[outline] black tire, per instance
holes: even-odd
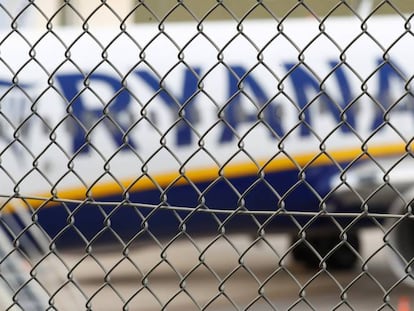
[[[336,246],[342,242],[338,234],[320,235],[311,235],[306,237],[306,242],[302,241],[293,248],[292,255],[295,260],[303,264],[308,268],[317,269],[321,267],[322,262],[313,250],[308,246],[308,242],[317,251],[322,258],[323,258],[334,249],[336,250],[326,259],[327,269],[344,270],[352,269],[356,264],[358,257],[355,252],[359,253],[360,247],[360,242],[358,234],[356,233],[347,233],[347,243],[342,244],[339,248],[335,249]],[[292,246],[299,240],[295,237],[292,241]]]

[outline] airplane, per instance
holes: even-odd
[[[100,244],[118,243],[126,247],[142,239],[165,239],[206,234],[224,235],[234,232],[246,232],[260,240],[269,232],[289,232],[292,237],[291,251],[294,257],[310,265],[349,268],[358,261],[359,229],[380,224],[392,229],[386,237],[388,245],[399,252],[390,256],[401,278],[412,279],[411,208],[413,163],[411,145],[414,129],[411,53],[414,47],[407,21],[401,17],[379,16],[362,21],[356,17],[330,17],[325,20],[311,18],[230,22],[226,21],[130,25],[116,29],[94,29],[54,28],[47,31],[10,32],[2,35],[0,73],[0,193],[4,223],[10,222],[24,210],[29,211],[32,222],[50,237],[50,244],[60,249],[66,247],[90,248]]]

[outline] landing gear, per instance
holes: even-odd
[[[319,257],[326,259],[322,262],[326,263],[328,269],[345,270],[353,268],[357,260],[357,254],[360,250],[360,242],[357,232],[347,233],[346,244],[341,239],[338,234],[330,234],[324,235],[320,234],[316,235],[309,235],[303,240],[296,238],[292,238],[292,245],[294,248],[292,251],[293,258],[307,267],[313,269],[321,267],[322,261]],[[329,257],[324,258],[329,254]]]

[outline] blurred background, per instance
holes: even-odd
[[[90,25],[102,25],[119,24],[121,19],[128,23],[137,23],[156,22],[164,19],[168,21],[191,21],[204,19],[209,20],[220,20],[248,18],[248,19],[282,17],[304,17],[314,15],[321,17],[329,15],[354,15],[353,11],[360,4],[359,0],[340,1],[336,0],[309,0],[305,1],[289,0],[265,0],[261,1],[247,0],[236,0],[218,1],[214,0],[194,1],[156,0],[137,1],[129,0],[111,0],[103,1],[93,0],[83,1],[79,0],[61,1],[37,0],[35,5],[40,8],[43,13],[37,12],[30,17],[36,20],[35,24],[41,27],[45,25],[48,18],[52,17],[53,25],[72,25],[81,24],[87,18]],[[409,16],[414,10],[414,1],[406,0],[383,1],[379,0],[369,1],[375,9],[374,15],[403,13]],[[16,7],[24,5],[24,1],[14,1]]]

